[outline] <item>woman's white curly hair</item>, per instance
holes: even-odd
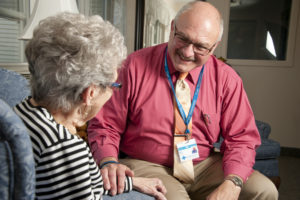
[[[29,70],[31,74],[31,89],[33,98],[42,105],[52,110],[61,110],[66,113],[82,101],[81,94],[86,88],[92,84],[99,85],[105,88],[115,79],[117,69],[128,53],[124,44],[124,38],[117,28],[107,21],[105,21],[99,16],[92,16],[88,17],[81,14],[76,14],[64,12],[47,18],[41,21],[39,25],[35,30],[32,38],[27,45],[25,52],[29,65]]]

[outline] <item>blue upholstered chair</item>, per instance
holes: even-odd
[[[271,127],[268,123],[257,120],[256,119],[256,124],[260,134],[261,138],[261,145],[257,148],[256,153],[256,155],[255,164],[253,168],[259,171],[263,174],[270,178],[273,181],[277,188],[280,186],[279,167],[278,159],[280,155],[280,143],[271,139],[269,139],[269,136],[271,132]]]
[[[10,200],[21,199],[27,200],[34,199],[35,189],[35,175],[34,162],[31,143],[27,130],[21,119],[17,116],[9,105],[0,98],[0,172],[0,199]]]
[[[256,124],[260,133],[261,137],[261,141],[262,143],[260,147],[256,150],[256,159],[254,167],[257,170],[269,177],[274,177],[279,176],[278,159],[280,155],[280,144],[276,141],[269,139],[269,136],[271,132],[271,128],[269,124],[268,123],[256,120]]]
[[[1,68],[0,69],[0,98],[2,99],[8,104],[12,107],[14,106],[30,94],[30,90],[28,86],[28,82],[25,77],[24,77],[16,72],[9,70]]]

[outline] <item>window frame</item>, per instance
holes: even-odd
[[[227,56],[228,34],[229,27],[230,5],[230,0],[225,0],[221,1],[217,0],[207,0],[211,3],[218,8],[223,17],[224,23],[224,31],[223,35],[222,40],[219,44],[214,53],[217,57],[221,57],[226,59],[228,63],[232,65],[241,66],[259,66],[282,67],[292,67],[293,65],[295,54],[295,47],[296,35],[298,20],[300,1],[298,0],[292,0],[289,28],[288,32],[287,45],[286,60],[260,60],[238,59],[228,59]]]
[[[136,43],[137,43],[136,38],[135,38],[137,34],[136,31],[136,20],[138,20],[137,12],[139,11],[141,5],[144,5],[141,3],[145,0],[121,0],[123,1],[127,1],[125,2],[131,5],[127,6],[125,11],[126,15],[126,25],[125,32],[127,32],[123,34],[125,39],[125,44],[127,48],[127,52],[128,54],[136,50],[137,50]],[[89,11],[90,5],[90,0],[77,0],[77,3],[79,12],[87,16],[90,15],[90,9]],[[110,0],[105,0],[108,1]]]
[[[127,11],[125,11],[129,13],[127,22],[129,23],[130,22],[134,21],[134,22],[127,25],[127,34],[133,37],[128,37],[127,39],[126,46],[127,44],[128,53],[132,52],[137,49],[135,49],[135,44],[136,42],[134,37],[136,30],[135,25],[135,20],[136,14],[135,16],[136,9],[131,8],[136,6],[136,3],[140,0],[126,0],[131,3],[131,6],[128,6]],[[3,62],[0,61],[0,68],[2,68],[10,70],[15,71],[21,74],[27,74],[29,73],[28,68],[28,64],[26,61],[22,62],[9,63]],[[89,10],[90,0],[77,0],[77,2],[79,13],[81,13],[85,15],[89,15]],[[28,12],[32,12],[35,2],[35,0],[28,0],[26,1],[22,0],[18,0],[24,2],[24,10],[28,11],[30,11],[25,13],[27,21],[28,20],[31,14]],[[24,52],[25,48],[26,41],[22,41],[22,45],[20,49],[21,52]],[[21,25],[24,27],[23,23],[26,23],[21,21]],[[25,56],[24,54],[21,56]],[[134,12],[131,11],[133,10]]]
[[[9,63],[3,62],[0,61],[0,67],[3,68],[21,73],[22,74],[24,74],[28,72],[28,63],[24,61],[25,62],[13,62]],[[18,0],[23,3],[23,7],[25,13],[24,13],[26,17],[26,20],[28,20],[30,15],[29,12],[25,12],[34,9],[29,6],[34,5],[32,2],[33,0],[24,1],[22,0]],[[19,50],[21,53],[21,60],[25,60],[24,50],[25,50],[25,45],[26,41],[21,41],[20,49]],[[24,24],[27,22],[20,20],[20,26],[24,28]]]

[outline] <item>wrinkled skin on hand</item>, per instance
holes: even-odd
[[[157,200],[167,200],[165,196],[163,195],[165,195],[167,191],[161,180],[157,178],[147,178],[137,177],[133,177],[133,188],[141,192],[155,197],[156,199]]]
[[[110,190],[110,194],[113,196],[117,194],[120,194],[124,192],[125,180],[126,176],[128,176],[132,177],[133,183],[133,188],[136,190],[149,195],[153,196],[158,200],[166,200],[166,197],[164,196],[167,192],[165,187],[162,182],[162,181],[157,178],[151,178],[133,177],[134,175],[133,171],[125,165],[121,164],[119,164],[111,163],[104,166],[101,170],[102,177],[103,179],[104,187],[106,190]]]
[[[238,200],[239,195],[241,190],[241,188],[235,185],[232,181],[228,180],[225,180],[222,184],[211,193],[206,199],[207,200]]]

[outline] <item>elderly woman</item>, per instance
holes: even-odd
[[[118,30],[99,16],[86,17],[80,14],[63,13],[47,18],[41,22],[34,32],[33,37],[29,42],[25,51],[31,75],[31,91],[32,95],[16,106],[15,111],[21,117],[28,129],[31,138],[36,166],[36,199],[101,199],[102,195],[110,192],[104,190],[101,173],[91,154],[86,142],[76,134],[76,127],[81,126],[93,117],[111,96],[113,92],[111,89],[121,87],[119,83],[114,83],[117,77],[117,70],[126,55],[126,49],[124,45],[124,38]],[[136,177],[132,178],[128,176],[125,180],[124,187],[121,191],[129,192],[133,188],[154,196],[158,199],[166,199],[163,195],[166,191],[160,180]]]

